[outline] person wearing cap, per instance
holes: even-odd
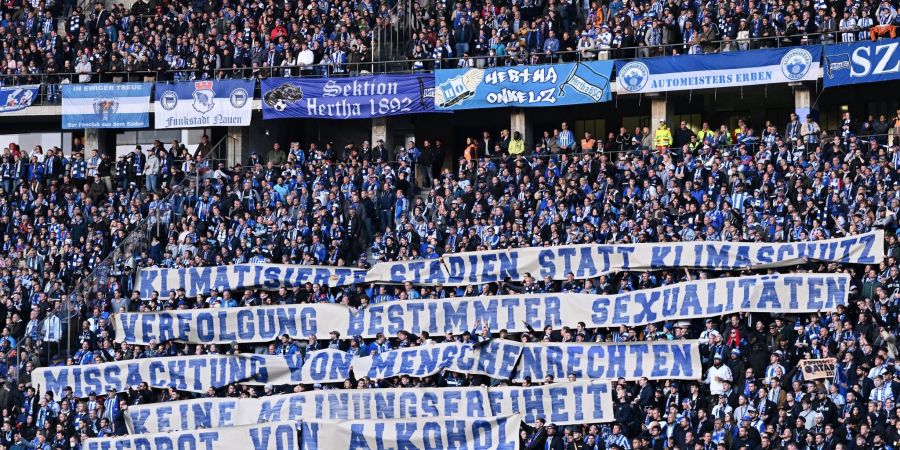
[[[715,321],[711,318],[705,319],[705,328],[700,334],[698,339],[702,349],[710,344],[710,340],[713,332],[718,333],[718,330],[715,329]]]
[[[781,359],[784,355],[781,350],[777,350],[770,355],[770,363],[765,370],[764,379],[764,384],[768,385],[773,377],[777,377],[781,378],[786,372],[784,367],[781,363]]]
[[[824,423],[834,424],[839,414],[839,409],[828,394],[828,392],[825,387],[820,387],[816,389],[817,394],[816,397],[813,401],[813,408],[822,415]]]
[[[596,44],[594,39],[590,37],[587,32],[582,32],[576,45],[576,49],[581,56],[582,60],[590,60],[595,59],[595,52]]]
[[[713,356],[713,366],[708,369],[707,376],[704,382],[710,386],[710,395],[723,395],[724,390],[722,382],[726,380],[732,381],[733,377],[731,371],[728,366],[723,364],[723,356],[719,353],[715,353]]]
[[[819,134],[821,133],[821,129],[811,114],[807,114],[805,122],[801,125],[800,136],[807,145],[814,145],[819,143]]]
[[[546,424],[545,430],[546,438],[543,445],[539,450],[566,450],[566,444],[561,434],[558,433],[558,428],[555,423]]]
[[[343,341],[342,341],[340,336],[340,332],[336,330],[330,331],[330,340],[328,346],[331,349],[342,350],[344,349],[343,345]]]
[[[736,348],[732,348],[728,353],[728,359],[726,363],[734,376],[739,378],[745,371],[745,366],[744,362],[742,358],[742,353],[740,349]],[[734,381],[739,382],[739,379],[735,379]]]
[[[116,419],[118,411],[119,403],[119,398],[118,400],[116,389],[110,386],[107,390],[107,394],[106,398],[104,402],[104,409],[102,417],[108,419],[112,423]]]

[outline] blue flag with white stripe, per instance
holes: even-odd
[[[27,86],[18,86],[0,87],[0,113],[12,112],[22,110],[30,106],[38,96],[40,85],[29,85]]]
[[[104,83],[102,84],[70,84],[62,85],[62,129],[101,128],[149,128],[149,108],[152,83]]]

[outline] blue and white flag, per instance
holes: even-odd
[[[613,65],[612,61],[594,61],[582,63],[572,63],[536,66],[528,66],[436,70],[435,103],[438,109],[455,110],[483,108],[559,106],[603,102],[611,100],[609,82]]]
[[[822,52],[819,46],[809,46],[778,49],[766,49],[716,54],[688,55],[642,59],[616,62],[617,93],[622,94],[644,93],[732,87],[778,83],[788,83],[818,79]]]
[[[872,41],[859,41],[854,43],[829,45],[825,47],[825,67],[824,82],[826,88],[836,86],[894,80],[900,79],[900,39]]]
[[[365,77],[333,78],[269,78],[261,81],[263,96],[262,109],[264,119],[298,118],[347,119],[358,119],[420,113],[434,112],[434,77],[429,74],[381,75]]]
[[[168,83],[157,83],[155,95],[155,129],[223,126],[249,126],[251,121],[254,80],[199,80],[190,82]]]
[[[19,111],[31,106],[34,100],[38,97],[40,85],[27,85],[25,86],[20,86],[0,87],[0,113]]]
[[[62,129],[103,128],[149,128],[149,111],[152,83],[101,83],[99,84],[62,84]]]

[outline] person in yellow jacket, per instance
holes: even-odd
[[[715,132],[709,129],[709,122],[703,122],[701,130],[697,134],[698,140],[701,144],[701,146],[705,144],[711,145],[715,145]]]
[[[738,140],[738,136],[742,134],[746,134],[746,124],[744,120],[742,119],[738,119],[738,124],[736,128],[735,128],[733,132],[732,137],[733,142],[737,142]]]
[[[511,156],[515,156],[522,155],[525,150],[525,144],[520,132],[517,131],[513,133],[513,138],[509,141],[508,152]]]
[[[664,120],[660,120],[659,126],[655,134],[655,144],[658,150],[662,151],[664,150],[668,150],[672,143],[672,135],[670,130],[667,126]]]

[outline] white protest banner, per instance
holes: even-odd
[[[251,288],[259,288],[269,290],[276,290],[282,287],[291,288],[303,285],[308,282],[334,287],[363,283],[367,270],[346,267],[291,265],[287,264],[239,264],[235,265],[196,267],[172,269],[155,267],[141,268],[136,279],[134,290],[138,291],[142,299],[149,299],[155,291],[162,298],[168,298],[171,291],[184,288],[186,298],[209,294],[212,289],[237,290]]]
[[[819,241],[780,243],[743,243],[712,241],[698,241],[674,243],[648,243],[617,245],[594,244],[506,249],[465,253],[445,254],[440,259],[387,262],[378,262],[366,275],[366,280],[397,283],[440,284],[453,286],[503,281],[521,281],[527,272],[537,279],[547,276],[555,280],[564,280],[570,272],[577,279],[586,279],[618,271],[641,271],[684,267],[711,270],[730,270],[746,268],[762,269],[795,265],[811,260],[836,262],[844,264],[879,264],[884,258],[884,231],[878,230],[864,234]]]
[[[833,379],[835,376],[835,367],[837,362],[836,358],[822,358],[818,359],[809,359],[799,361],[799,368],[803,376],[804,380],[829,379]]]
[[[352,367],[355,377],[360,378],[365,376],[377,380],[403,375],[420,378],[434,375],[445,369],[455,372],[488,376],[493,378],[504,379],[510,378],[521,353],[524,344],[515,341],[495,339],[477,344],[465,344],[455,342],[404,348],[375,354],[370,356],[353,359]]]
[[[588,328],[626,325],[635,326],[666,320],[678,320],[721,315],[740,311],[791,312],[811,312],[834,309],[837,305],[846,305],[850,286],[850,276],[841,274],[797,274],[793,275],[768,275],[698,280],[620,294],[602,296],[587,294],[530,294],[489,297],[471,297],[430,300],[410,300],[369,305],[351,317],[347,335],[375,336],[379,331],[390,337],[402,329],[417,335],[426,330],[431,334],[460,333],[470,329],[479,320],[494,331],[522,332],[527,330],[525,322],[537,329],[550,326],[556,329],[584,322]]]
[[[425,449],[486,450],[517,450],[519,442],[518,432],[521,421],[521,415],[512,415],[483,418],[450,418],[399,419],[379,421],[334,421],[304,420],[301,424],[301,449],[306,450],[329,450],[396,449],[412,450]]]
[[[316,303],[308,304],[181,310],[171,310],[137,313],[122,313],[111,316],[116,330],[115,342],[131,344],[174,341],[189,343],[222,344],[235,342],[240,343],[252,343],[272,341],[285,334],[295,339],[304,339],[313,334],[321,338],[327,338],[332,330],[347,331],[349,318],[355,310],[340,304]]]
[[[212,398],[129,406],[125,419],[129,433],[148,433],[226,427],[285,420],[298,422],[302,419],[335,420],[373,420],[445,417],[487,417],[492,415],[488,402],[488,391],[486,387],[432,389],[416,388],[397,388],[350,390],[322,390],[257,398]]]
[[[491,387],[488,392],[493,415],[503,415],[517,413],[522,414],[525,423],[532,423],[537,417],[544,417],[547,421],[561,425],[606,422],[615,421],[614,415],[611,389],[608,381],[598,381],[594,380],[557,383],[546,385],[526,387]]]
[[[193,343],[268,342],[285,333],[294,338],[305,338],[312,334],[325,340],[333,329],[345,336],[375,337],[379,333],[394,337],[401,329],[416,334],[426,331],[433,335],[458,334],[473,328],[477,322],[486,323],[493,332],[505,329],[512,333],[526,331],[525,322],[535,328],[573,326],[582,321],[590,328],[597,327],[635,326],[666,320],[679,320],[755,311],[792,313],[826,311],[847,303],[850,277],[842,274],[790,274],[786,275],[767,275],[699,280],[613,295],[558,293],[393,301],[373,304],[359,310],[341,305],[323,303],[259,307],[168,311],[115,315],[116,341],[142,345],[170,340]]]
[[[40,392],[53,392],[55,396],[61,396],[65,387],[72,386],[74,396],[80,398],[88,397],[92,392],[100,394],[111,388],[123,393],[131,386],[146,382],[152,388],[166,388],[173,387],[179,390],[202,393],[209,387],[219,388],[234,383],[255,385],[274,384],[292,384],[342,381],[348,377],[352,355],[335,350],[322,350],[308,355],[309,366],[304,367],[302,355],[277,356],[244,354],[234,355],[202,355],[140,359],[82,366],[58,366],[38,368],[32,373],[32,382]]]
[[[352,366],[353,355],[338,349],[328,348],[309,352],[304,356],[300,374],[300,379],[304,384],[319,383],[328,383],[343,382],[349,378],[349,370]]]
[[[559,381],[572,374],[579,379],[613,379],[622,378],[634,380],[644,377],[651,379],[673,379],[696,380],[702,378],[702,369],[699,351],[699,340],[678,340],[676,341],[661,341],[618,343],[527,343],[522,351],[522,357],[516,367],[514,381],[521,382],[527,377],[536,381],[542,381],[549,374]]]
[[[82,450],[231,450],[235,449],[248,450],[298,450],[299,442],[296,422],[283,422],[273,422],[237,427],[219,428],[190,431],[133,435],[111,438],[89,438],[83,445]]]

